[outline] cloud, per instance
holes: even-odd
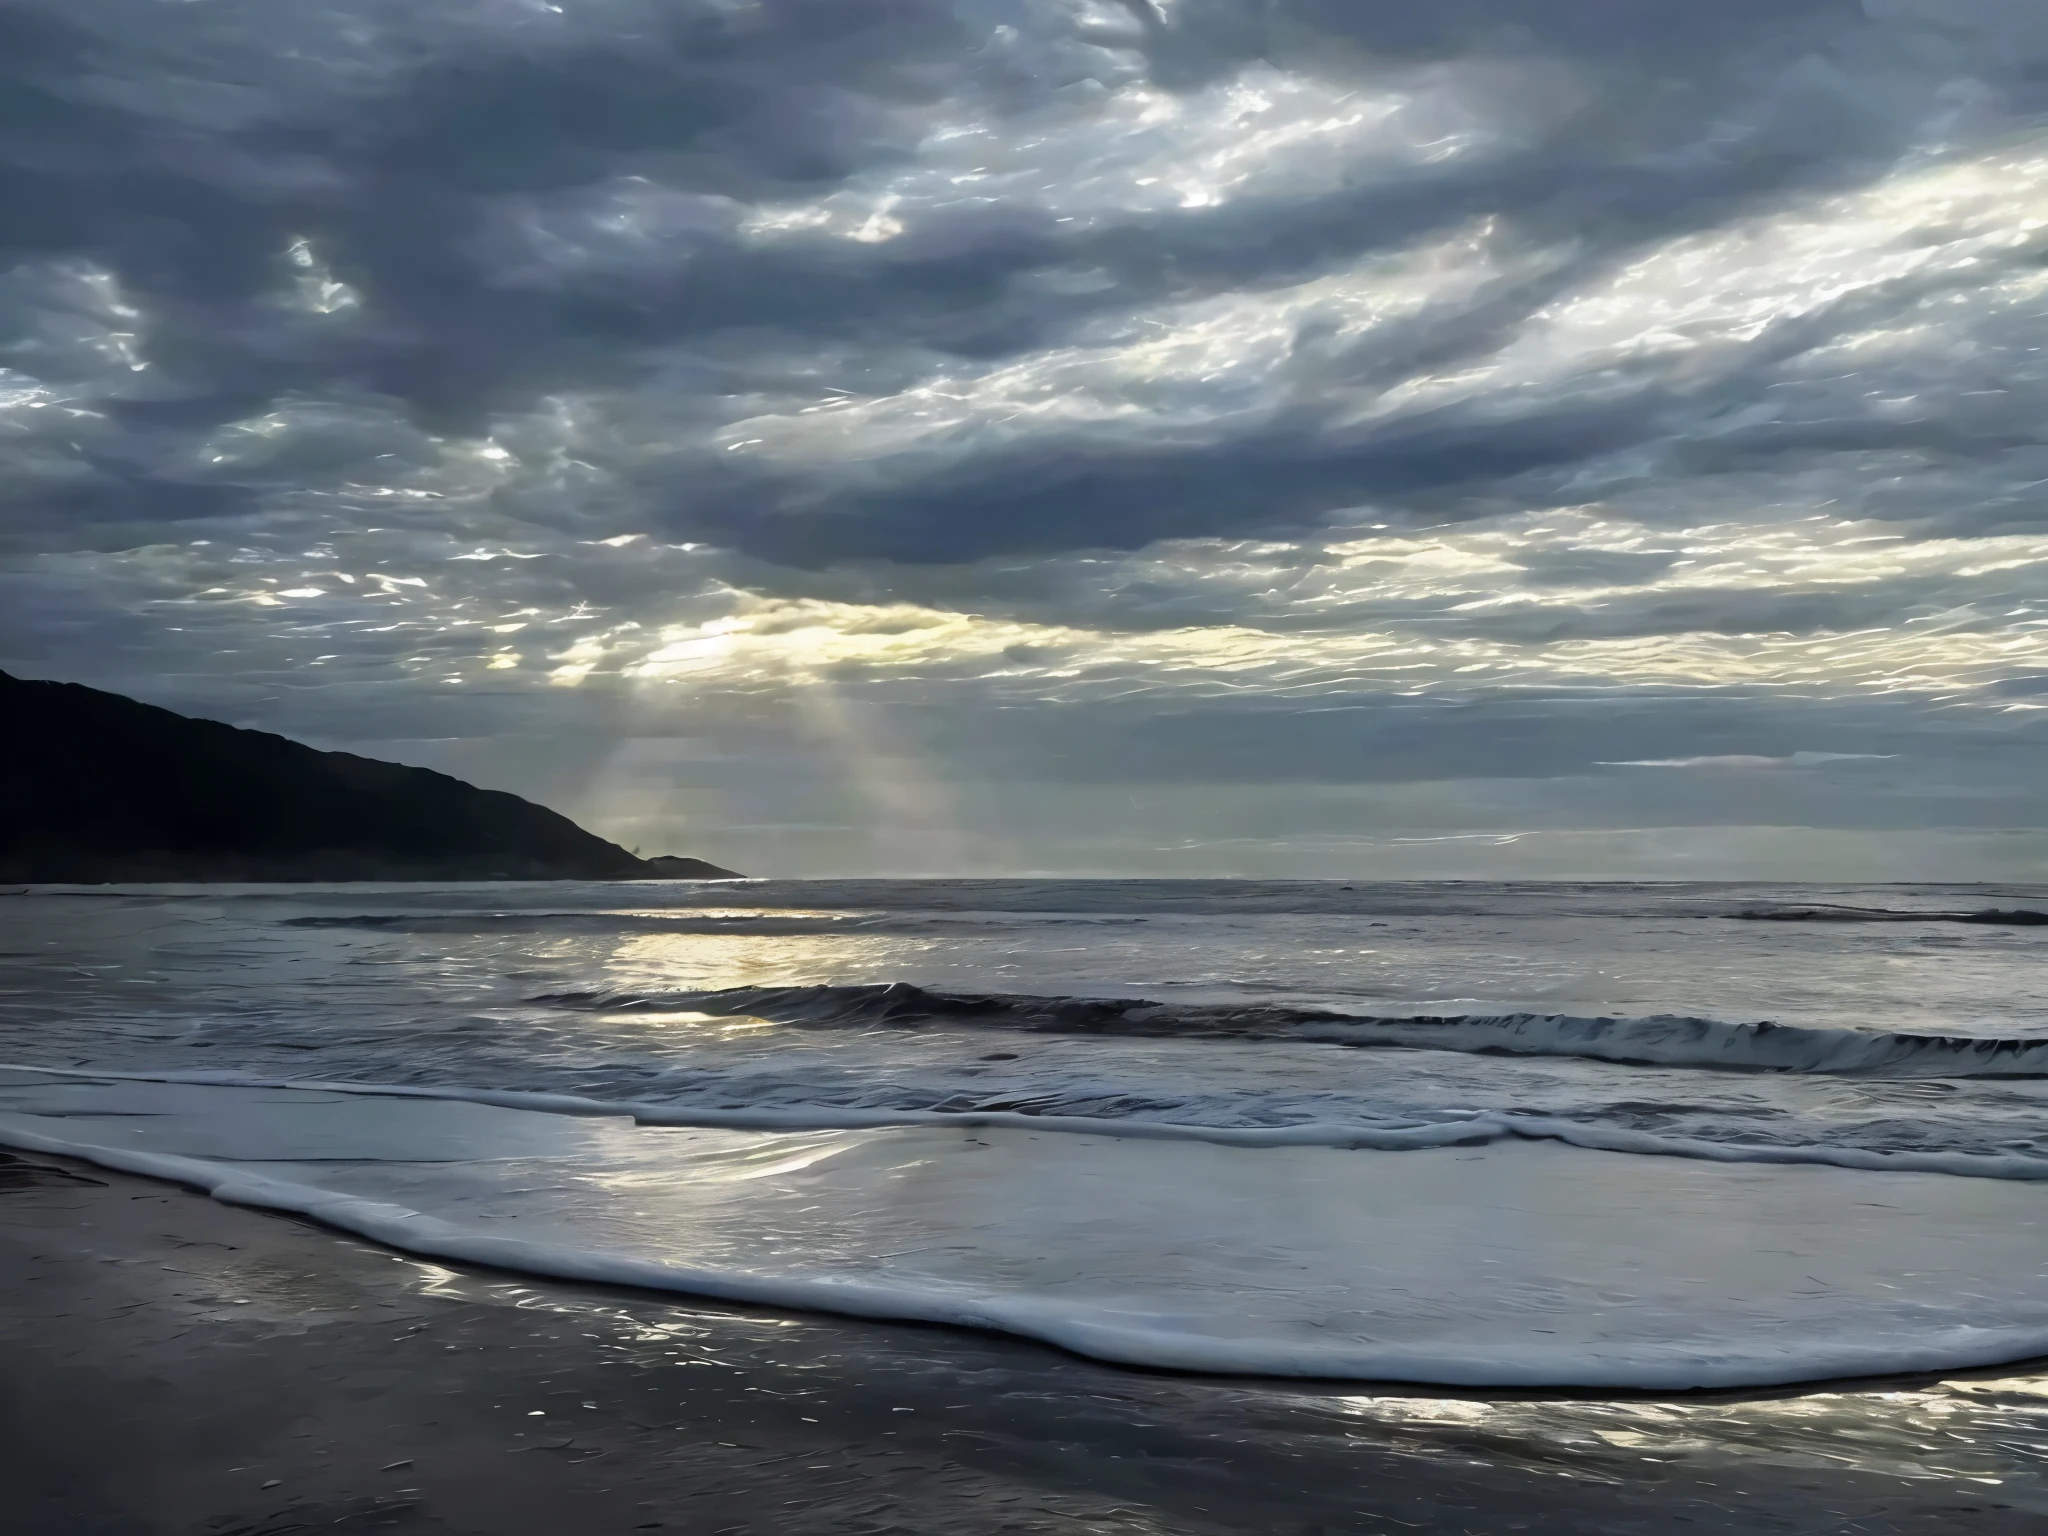
[[[1747,754],[1714,754],[1679,758],[1628,760],[1602,763],[1598,766],[1669,768],[1730,768],[1734,769],[1811,767],[1834,762],[1889,759],[1897,754],[1817,752],[1805,751],[1781,757]]]
[[[1514,821],[1415,830],[1544,859],[1559,818],[1717,825],[1731,813],[1896,830],[2031,823],[2015,765],[2038,748],[2047,671],[2048,35],[2018,0],[1741,0],[1679,8],[1616,0],[583,0],[21,1],[0,18],[0,206],[0,661],[337,740],[582,740],[478,762],[601,820],[617,744],[718,733],[779,764],[705,825],[771,826],[793,868],[845,827],[909,828],[951,783],[1005,772],[1086,797],[1206,782],[1212,826],[1160,830],[1157,845],[1254,843],[1274,785],[1517,785],[1356,802],[1314,836],[1405,837],[1399,817]],[[1845,773],[1628,775],[1615,766],[1819,768],[1869,758]],[[837,770],[898,788],[804,810]],[[991,830],[994,862],[1030,840]]]

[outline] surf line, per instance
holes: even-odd
[[[1807,1144],[1740,1143],[1661,1135],[1546,1116],[1480,1113],[1466,1119],[1412,1124],[1367,1125],[1322,1121],[1269,1126],[1208,1126],[1195,1123],[985,1110],[715,1108],[646,1101],[608,1100],[540,1091],[264,1078],[253,1074],[92,1071],[0,1063],[0,1070],[76,1080],[295,1091],[472,1103],[527,1112],[624,1119],[649,1128],[693,1128],[788,1133],[951,1127],[1006,1129],[1127,1139],[1194,1141],[1246,1149],[1316,1147],[1344,1150],[1401,1151],[1483,1146],[1508,1140],[1557,1141],[1587,1150],[1729,1163],[1830,1166],[1854,1171],[1912,1173],[2019,1181],[2048,1181],[2048,1158],[2011,1154],[1879,1150]]]
[[[2048,1335],[2038,1327],[1947,1327],[1924,1339],[1835,1342],[1787,1356],[1754,1351],[1578,1350],[1548,1344],[1486,1350],[1484,1358],[1385,1344],[1323,1348],[1284,1340],[1222,1338],[1125,1322],[1105,1323],[1036,1296],[953,1292],[855,1279],[766,1275],[651,1260],[476,1232],[405,1206],[356,1197],[184,1156],[104,1147],[0,1124],[0,1143],[186,1185],[227,1204],[294,1213],[395,1250],[566,1281],[629,1286],[757,1306],[876,1319],[935,1323],[1019,1336],[1113,1364],[1198,1373],[1412,1382],[1464,1387],[1655,1391],[1724,1390],[1880,1375],[1988,1367],[2035,1357],[2048,1349]]]

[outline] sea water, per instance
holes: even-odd
[[[417,1253],[753,1303],[997,1328],[1126,1365],[1510,1389],[1741,1388],[1879,1373],[1955,1371],[2048,1355],[2048,1018],[2045,889],[1050,881],[42,889],[0,896],[0,1142],[178,1179],[240,1202],[301,1212]]]

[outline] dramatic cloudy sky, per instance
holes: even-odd
[[[2048,854],[2048,8],[2038,0],[118,0],[3,0],[0,36],[0,665],[452,771],[540,798],[633,845],[702,853],[751,871],[2040,877]]]

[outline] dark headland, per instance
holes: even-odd
[[[0,880],[13,882],[264,881],[737,878],[734,872],[701,860],[669,856],[644,859],[587,831],[555,812],[506,792],[484,790],[439,772],[309,747],[277,735],[186,716],[77,684],[18,679],[0,671]]]

